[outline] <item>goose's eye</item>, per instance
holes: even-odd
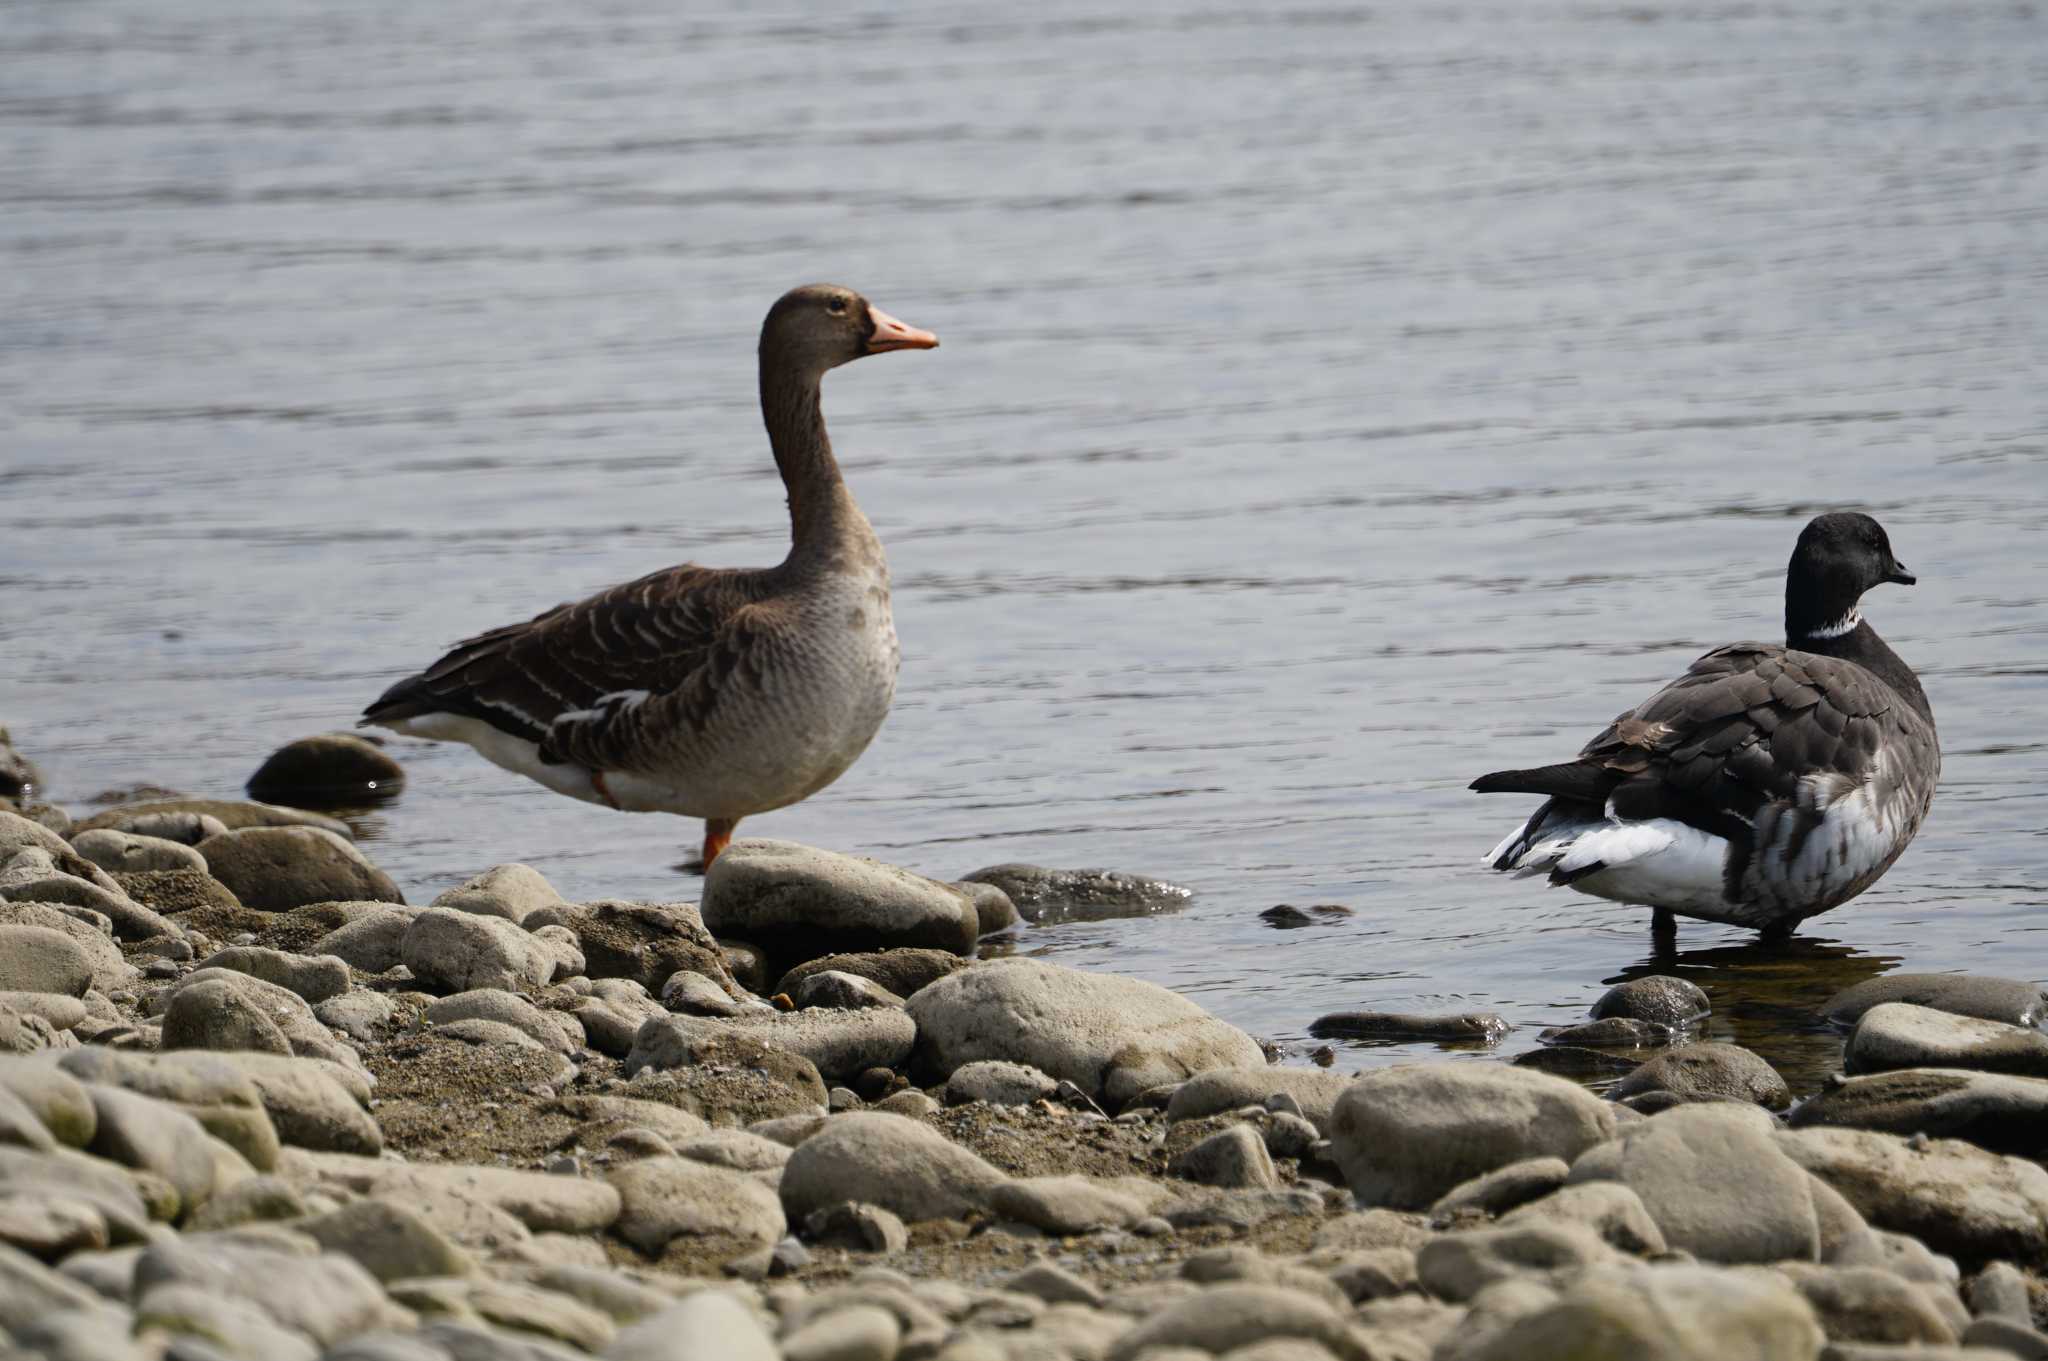
[[[847,302],[843,299],[834,299],[827,303],[827,310],[834,315],[844,315],[847,310]]]

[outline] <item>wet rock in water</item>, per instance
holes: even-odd
[[[1847,1043],[1844,1066],[1852,1075],[1910,1068],[1957,1068],[2048,1079],[2048,1036],[2037,1029],[1961,1015],[1903,1002],[1877,1004],[1863,1013]]]
[[[905,946],[943,949],[959,955],[972,955],[979,932],[979,913],[974,903],[959,889],[894,866],[785,841],[752,839],[737,841],[717,858],[706,878],[701,908],[704,922],[715,935],[736,935],[763,947],[787,966],[827,954]]]
[[[1521,1205],[1548,1195],[1566,1184],[1570,1169],[1564,1160],[1553,1157],[1539,1157],[1514,1162],[1459,1184],[1447,1192],[1432,1205],[1429,1212],[1433,1220],[1443,1221],[1465,1213],[1502,1214]]]
[[[839,971],[823,970],[805,976],[793,998],[798,1008],[816,1008],[858,1010],[881,1007],[900,1008],[904,1006],[904,999],[870,980]]]
[[[1651,975],[1614,985],[1596,1001],[1589,1014],[1596,1020],[1617,1017],[1652,1022],[1678,1028],[1687,1026],[1711,1013],[1711,1003],[1706,993],[1696,985],[1684,979],[1662,975]]]
[[[991,884],[1004,891],[1024,919],[1038,925],[1151,915],[1183,908],[1193,896],[1192,889],[1147,876],[1100,869],[1054,869],[1023,863],[1006,863],[981,869],[962,877],[963,881]]]
[[[1518,1053],[1509,1060],[1515,1066],[1580,1081],[1597,1080],[1625,1075],[1636,1070],[1640,1062],[1635,1058],[1578,1045],[1551,1045]]]
[[[949,885],[966,895],[975,906],[981,934],[985,936],[1008,930],[1023,921],[1021,915],[1006,893],[996,885],[972,881],[960,881]]]
[[[544,908],[561,907],[564,901],[550,883],[539,872],[524,864],[510,863],[494,867],[437,896],[430,906],[501,917],[523,927],[531,914]]]
[[[73,840],[73,848],[81,857],[110,872],[126,873],[171,870],[191,870],[207,874],[209,866],[194,846],[177,841],[104,828],[82,833]]]
[[[272,753],[249,779],[246,790],[254,800],[308,808],[349,807],[375,803],[394,798],[404,788],[404,769],[377,743],[355,734],[331,733],[294,740]]]
[[[1639,1066],[1615,1086],[1609,1094],[1618,1099],[1662,1091],[1686,1101],[1733,1100],[1751,1102],[1773,1109],[1781,1109],[1790,1103],[1790,1090],[1781,1076],[1761,1057],[1739,1046],[1701,1042],[1673,1049]]]
[[[347,992],[351,982],[348,964],[340,958],[329,955],[309,956],[254,946],[236,946],[213,953],[200,963],[200,968],[222,968],[249,975],[292,991],[310,1003],[316,1004]]]
[[[1865,981],[1836,994],[1821,1006],[1821,1015],[1833,1024],[1846,1027],[1855,1024],[1868,1010],[1885,1003],[1907,1003],[1935,1010],[2022,1026],[2034,1026],[2048,1018],[2048,1001],[2037,984],[2023,980],[1977,975],[1896,973]]]
[[[705,1045],[721,1040],[751,1041],[779,1048],[810,1062],[824,1078],[833,1081],[849,1081],[871,1066],[898,1067],[909,1057],[918,1030],[906,1012],[892,1007],[858,1010],[812,1009],[790,1013],[752,1012],[730,1019],[682,1016],[659,1017],[646,1022],[637,1033],[624,1067],[629,1075],[645,1069],[662,1070],[697,1063]]]
[[[968,966],[970,961],[950,951],[910,948],[883,951],[833,954],[810,960],[786,972],[768,993],[796,996],[804,979],[820,971],[844,972],[874,982],[900,998],[907,998],[935,980]]]
[[[1821,1243],[1812,1188],[1801,1168],[1774,1148],[1772,1121],[1756,1109],[1727,1103],[1687,1106],[1622,1129],[1618,1143],[1589,1152],[1572,1168],[1573,1185],[1618,1181],[1634,1192],[1670,1245],[1706,1260],[1727,1263],[1815,1260]]]
[[[947,1104],[956,1105],[977,1101],[999,1106],[1022,1106],[1052,1096],[1058,1085],[1056,1081],[1037,1069],[1026,1065],[996,1060],[985,1060],[963,1065],[950,1076],[944,1089]]]
[[[1175,1088],[1166,1108],[1167,1120],[1176,1122],[1229,1112],[1247,1106],[1268,1106],[1276,1095],[1290,1101],[1324,1136],[1328,1134],[1334,1105],[1354,1079],[1347,1075],[1299,1068],[1263,1066],[1213,1069],[1196,1075]]]
[[[266,911],[280,911],[312,903],[342,900],[405,902],[396,884],[347,839],[319,827],[257,827],[232,830],[208,839],[196,848],[205,858],[212,876],[227,886],[245,906]]]
[[[1171,1161],[1170,1174],[1207,1185],[1231,1188],[1270,1188],[1278,1185],[1277,1173],[1261,1137],[1249,1125],[1237,1124],[1220,1131],[1186,1149]]]
[[[1377,1070],[1357,1079],[1336,1103],[1329,1132],[1333,1155],[1353,1191],[1364,1204],[1423,1210],[1461,1182],[1532,1156],[1554,1156],[1568,1160],[1615,1135],[1616,1118],[1610,1105],[1569,1081],[1503,1065],[1443,1062]]]
[[[798,1146],[785,1166],[780,1184],[781,1204],[790,1221],[802,1223],[813,1213],[848,1200],[881,1206],[909,1222],[955,1218],[987,1205],[993,1190],[1007,1181],[1003,1173],[919,1122],[880,1112],[856,1112],[831,1118],[822,1130]]]
[[[1280,904],[1262,911],[1259,915],[1260,919],[1277,929],[1299,929],[1315,924],[1315,919],[1307,912],[1290,904]]]
[[[1497,1043],[1513,1027],[1496,1013],[1468,1013],[1437,1015],[1368,1011],[1354,1011],[1327,1014],[1313,1021],[1308,1029],[1315,1038],[1342,1038],[1393,1041],[1433,1041],[1443,1043],[1470,1043],[1490,1046]]]
[[[8,729],[0,725],[0,797],[19,799],[33,794],[40,784],[40,777],[34,765],[16,749]]]
[[[511,991],[545,986],[555,974],[556,962],[543,943],[518,926],[502,919],[441,908],[426,908],[417,913],[400,940],[400,959],[425,988],[450,994],[484,988]]]
[[[80,998],[92,985],[94,976],[93,962],[84,948],[68,934],[52,928],[33,925],[0,925],[0,989],[36,993],[51,993]]]
[[[1905,1069],[1839,1080],[1792,1112],[1792,1126],[1835,1126],[1964,1140],[1990,1150],[2033,1157],[2048,1154],[2048,1080],[1951,1069]]]
[[[1872,1131],[1811,1126],[1781,1132],[1775,1137],[1782,1152],[1833,1187],[1874,1227],[1911,1235],[1934,1251],[1955,1258],[1966,1270],[2003,1259],[2039,1271],[2048,1268],[2048,1172],[2032,1162],[1991,1152],[1957,1140],[1909,1138]]]
[[[757,1245],[774,1244],[787,1230],[782,1205],[775,1192],[747,1174],[711,1164],[680,1158],[639,1159],[613,1171],[607,1180],[621,1195],[622,1209],[615,1227],[618,1234],[648,1254],[658,1254],[676,1237],[727,1237]]]
[[[743,993],[725,965],[724,956],[695,906],[688,903],[645,903],[620,900],[601,900],[585,903],[538,907],[529,912],[523,922],[530,932],[558,926],[572,932],[584,959],[583,971],[592,979],[628,979],[655,994],[677,971],[700,973],[737,1000]]]
[[[1459,1361],[1581,1361],[1594,1356],[1646,1361],[1710,1361],[1722,1357],[1768,1357],[1778,1361],[1810,1361],[1821,1354],[1825,1338],[1812,1310],[1791,1284],[1778,1276],[1682,1264],[1646,1264],[1623,1260],[1596,1265],[1568,1282],[1551,1300],[1515,1314],[1504,1326],[1454,1352]],[[1588,1352],[1589,1339],[1597,1339],[1600,1351]]]
[[[1658,1047],[1672,1044],[1679,1032],[1671,1025],[1628,1017],[1615,1016],[1565,1027],[1550,1027],[1539,1032],[1539,1042],[1548,1045],[1599,1047]]]
[[[1171,991],[1140,980],[1078,971],[1030,957],[981,962],[928,985],[909,1000],[909,1014],[916,1022],[918,1062],[941,1077],[970,1061],[996,1059],[1025,1063],[1079,1086],[1088,1096],[1119,1108],[1147,1089],[1214,1068],[1257,1066],[1265,1054],[1252,1038]]]

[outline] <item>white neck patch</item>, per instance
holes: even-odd
[[[1810,639],[1832,640],[1846,635],[1855,630],[1863,621],[1859,608],[1852,608],[1843,618],[1833,623],[1809,629],[1805,636]]]

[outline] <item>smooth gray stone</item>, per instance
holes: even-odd
[[[528,917],[538,910],[561,906],[565,900],[539,872],[524,864],[509,863],[496,866],[439,895],[431,901],[431,906],[499,917],[522,926]]]
[[[1057,1088],[1056,1081],[1037,1069],[1026,1065],[997,1060],[984,1060],[963,1065],[954,1071],[946,1083],[945,1097],[948,1104],[955,1105],[978,1101],[1000,1106],[1022,1106],[1051,1096]]]
[[[2048,1080],[1951,1069],[1910,1069],[1842,1079],[1796,1109],[1789,1120],[1794,1128],[1829,1125],[1944,1138],[1958,1138],[1994,1151],[2035,1157],[2048,1152]]]
[[[313,903],[337,901],[405,901],[397,885],[347,838],[321,827],[287,826],[238,828],[207,839],[196,848],[206,860],[211,876],[227,886],[245,906],[264,911],[282,911]]]
[[[1552,1156],[1520,1160],[1463,1182],[1449,1190],[1430,1207],[1431,1218],[1442,1220],[1469,1211],[1498,1216],[1526,1203],[1548,1195],[1566,1184],[1570,1169],[1563,1159]]]
[[[1179,910],[1193,898],[1193,891],[1180,885],[1147,876],[1103,869],[1055,869],[1024,863],[1007,863],[983,868],[961,877],[964,882],[990,884],[1002,890],[1023,919],[1038,925],[1142,916]]]
[[[907,1012],[892,1007],[858,1010],[816,1009],[794,1012],[751,1012],[730,1019],[692,1016],[659,1016],[641,1025],[624,1065],[627,1074],[695,1065],[702,1045],[724,1039],[771,1045],[806,1059],[826,1080],[845,1081],[872,1067],[896,1068],[908,1061],[919,1030]]]
[[[608,1182],[621,1195],[622,1207],[613,1230],[650,1256],[658,1256],[672,1239],[679,1237],[727,1236],[762,1245],[772,1245],[786,1233],[784,1210],[776,1193],[748,1174],[728,1168],[681,1158],[654,1157],[635,1160],[611,1172]]]
[[[748,838],[731,844],[707,872],[701,908],[704,923],[715,936],[729,935],[767,944],[790,964],[825,954],[903,946],[945,949],[961,955],[971,955],[980,932],[977,906],[959,889],[894,866],[785,841]]]
[[[249,975],[293,992],[310,1004],[316,1004],[347,992],[351,984],[349,966],[344,960],[332,955],[305,955],[255,946],[235,946],[216,952],[199,963],[199,968],[222,968]]]
[[[785,1166],[780,1183],[781,1202],[789,1221],[801,1223],[814,1211],[846,1201],[859,1201],[887,1208],[907,1221],[957,1217],[988,1204],[993,1190],[1008,1180],[1003,1173],[921,1123],[881,1112],[855,1112],[830,1118],[823,1129],[798,1146]]]
[[[1716,1043],[1694,1043],[1670,1049],[1643,1064],[1617,1083],[1610,1093],[1616,1100],[1652,1092],[1668,1092],[1687,1101],[1724,1099],[1753,1102],[1772,1109],[1780,1109],[1790,1103],[1790,1090],[1781,1076],[1760,1056],[1738,1046]]]
[[[1355,1079],[1350,1075],[1304,1067],[1277,1067],[1261,1063],[1251,1066],[1215,1069],[1196,1074],[1175,1088],[1165,1108],[1168,1121],[1175,1122],[1200,1118],[1255,1105],[1269,1105],[1272,1097],[1280,1096],[1293,1101],[1302,1115],[1327,1137],[1336,1101]]]
[[[1277,1172],[1260,1135],[1248,1125],[1238,1124],[1221,1130],[1186,1149],[1173,1159],[1169,1171],[1174,1175],[1207,1185],[1228,1188],[1270,1188],[1278,1185]]]
[[[1907,1003],[1881,1003],[1864,1012],[1845,1046],[1845,1070],[1854,1075],[1913,1068],[1956,1068],[2048,1079],[2048,1035],[2035,1028],[1962,1015]]]
[[[699,1361],[716,1356],[721,1361],[783,1361],[765,1328],[749,1309],[725,1292],[713,1288],[696,1291],[665,1310],[621,1331],[601,1355],[605,1361]]]
[[[1869,1009],[1887,1002],[1903,1002],[1952,1013],[2025,1026],[2037,1025],[2048,1016],[2048,1000],[2038,985],[2024,980],[1980,975],[1893,973],[1859,983],[1831,997],[1821,1008],[1822,1017],[1839,1026],[1854,1025]]]

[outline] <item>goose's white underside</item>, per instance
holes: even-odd
[[[1737,921],[1810,915],[1854,896],[1890,864],[1909,835],[1877,801],[1873,792],[1882,782],[1853,785],[1837,776],[1815,775],[1802,780],[1797,801],[1766,806],[1757,819],[1757,842],[1735,899],[1728,897],[1726,875],[1730,846],[1727,839],[1672,819],[1625,820],[1614,817],[1611,804],[1603,817],[1553,823],[1540,840],[1517,855],[1513,850],[1530,829],[1528,820],[1487,855],[1486,864],[1522,877],[1555,873],[1568,876],[1597,864],[1605,867],[1573,880],[1569,886],[1583,893],[1625,903],[1660,907],[1711,920]],[[1819,812],[1820,822],[1793,850],[1797,811]]]
[[[527,777],[560,794],[609,807],[614,805],[598,793],[589,770],[570,763],[548,763],[540,760],[537,744],[507,733],[476,718],[445,713],[434,713],[389,723],[392,731],[429,740],[460,742],[468,745],[494,764]],[[620,808],[629,811],[665,812],[700,817],[687,793],[668,784],[627,772],[606,772],[605,784]]]

